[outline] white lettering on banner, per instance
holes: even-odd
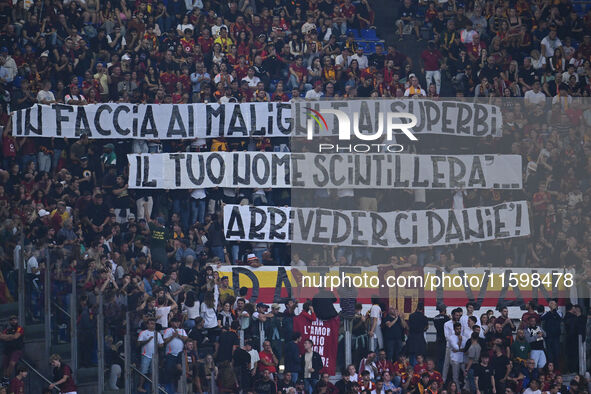
[[[224,233],[227,240],[243,241],[292,243],[374,247],[418,247],[476,242],[530,235],[530,230],[527,201],[505,203],[487,207],[478,207],[454,210],[434,210],[395,212],[340,211],[318,208],[261,207],[234,205],[224,205]]]
[[[410,134],[436,134],[480,137],[485,136],[501,137],[502,114],[498,106],[448,101],[378,99],[374,100],[324,101],[312,103],[286,103],[170,104],[145,104],[109,103],[74,106],[62,104],[38,105],[16,111],[12,115],[12,135],[18,137],[58,137],[77,138],[83,133],[94,139],[172,139],[266,137],[307,137],[307,106],[317,109],[332,110],[359,114],[351,123],[355,136],[370,139],[377,134],[380,124],[395,135]],[[326,136],[339,135],[339,127],[334,115],[326,116],[326,127],[313,126],[313,134]],[[395,119],[403,114],[414,115],[418,123],[411,128],[407,118]],[[295,110],[296,116],[295,123],[292,115]]]
[[[207,187],[308,188],[329,188],[426,189],[522,189],[521,157],[517,155],[457,155],[369,154],[365,155],[341,154],[248,152],[206,152],[196,153],[129,154],[129,187],[143,189],[187,189]]]

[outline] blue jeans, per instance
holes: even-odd
[[[201,199],[197,200],[195,199],[191,199],[191,225],[193,225],[197,222],[203,224],[206,210],[206,203],[205,199]]]
[[[305,378],[304,380],[305,388],[306,393],[311,394],[313,393],[317,383],[318,383],[318,379],[309,378]]]
[[[173,199],[173,213],[177,213],[180,217],[180,225],[185,232],[189,226],[189,217],[186,213],[188,210],[188,203],[186,199]]]
[[[222,246],[212,246],[211,249],[210,247],[213,257],[219,257],[222,262],[224,262],[225,261],[224,256],[224,247]]]
[[[300,372],[291,372],[292,380],[291,378],[291,382],[293,383],[294,387],[298,379],[299,373]]]
[[[386,357],[389,361],[393,362],[397,361],[397,359],[399,355],[402,348],[402,342],[401,340],[393,339],[388,339],[386,340],[385,341],[385,345]]]
[[[61,149],[55,149],[53,150],[52,161],[52,167],[54,170],[54,172],[57,168],[62,151]]]
[[[167,354],[165,358],[164,367],[163,381],[165,389],[168,394],[176,394],[175,388],[179,375],[177,371],[178,357],[170,354]]]

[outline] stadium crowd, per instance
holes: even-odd
[[[126,311],[132,311],[135,366],[149,377],[154,335],[161,346],[161,383],[173,394],[181,374],[181,357],[186,357],[188,386],[196,393],[209,393],[212,377],[219,392],[288,393],[502,393],[589,393],[589,375],[565,381],[561,372],[578,373],[578,335],[586,336],[591,276],[591,161],[591,35],[591,9],[584,15],[568,0],[396,1],[398,19],[392,23],[398,38],[427,48],[415,59],[399,51],[395,43],[375,44],[367,54],[353,32],[374,27],[375,5],[372,1],[331,0],[149,1],[48,0],[0,1],[0,125],[3,131],[0,168],[0,303],[12,302],[18,293],[14,252],[23,234],[28,322],[42,319],[43,272],[50,269],[53,295],[65,307],[72,280],[78,285],[80,367],[95,364],[97,296],[104,298],[106,360],[109,368],[108,387],[122,386],[120,351]],[[247,102],[288,101],[292,99],[400,97],[473,97],[503,106],[503,137],[494,140],[432,139],[417,152],[517,153],[523,157],[524,189],[520,191],[481,191],[393,190],[376,198],[379,211],[480,206],[521,199],[530,201],[532,236],[448,247],[372,251],[358,255],[350,248],[319,248],[295,255],[286,244],[227,242],[222,231],[220,204],[244,202],[265,205],[283,205],[289,202],[289,190],[204,189],[164,191],[127,189],[127,153],[233,150],[274,150],[286,142],[273,139],[119,140],[16,138],[11,135],[10,112],[38,104]],[[354,304],[342,307],[353,327],[353,360],[336,384],[320,370],[319,358],[307,342],[300,355],[300,337],[293,329],[294,314],[316,315],[314,302],[275,304],[250,303],[248,289],[233,289],[217,271],[219,264],[320,266],[340,263],[359,265],[390,264],[398,268],[434,266],[563,267],[575,270],[580,302],[559,311],[554,300],[546,307],[529,303],[521,322],[512,322],[501,304],[498,311],[474,310],[474,305],[449,311],[439,304],[439,315],[426,317],[421,304],[406,322],[397,311],[375,302],[367,314]],[[4,354],[4,376],[11,382],[7,393],[16,393],[27,373],[18,363],[26,334],[13,318],[0,336]],[[361,190],[317,191],[318,202],[366,196]],[[52,358],[61,391],[76,391],[66,369],[58,356]],[[436,327],[437,341],[428,347],[423,335],[429,317]],[[259,350],[259,321],[268,339]],[[147,391],[150,385],[140,378],[136,391]],[[244,346],[239,346],[239,331],[244,331]]]

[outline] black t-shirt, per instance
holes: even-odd
[[[188,335],[189,338],[196,341],[198,345],[202,345],[207,337],[207,330],[201,329],[195,327],[195,328],[191,329],[191,330]]]
[[[444,342],[446,341],[444,333],[444,325],[448,320],[449,322],[450,318],[448,315],[443,315],[439,314],[434,317],[433,316],[433,321],[436,331],[437,342]]]
[[[401,18],[405,17],[411,17],[411,19],[414,19],[416,16],[416,11],[415,7],[411,5],[412,6],[406,7],[403,3],[401,7],[400,6],[399,14]]]
[[[218,352],[218,357],[217,362],[227,361],[231,361],[232,359],[233,345],[239,345],[239,341],[238,337],[236,333],[232,331],[222,331],[221,335],[220,333]]]
[[[108,207],[104,204],[98,205],[92,202],[87,208],[85,215],[93,225],[99,226],[102,225],[107,217],[108,213]]]
[[[480,72],[478,76],[480,81],[481,80],[485,77],[488,79],[489,83],[492,83],[494,78],[500,75],[500,70],[499,66],[495,65],[486,65]]]
[[[383,319],[382,331],[384,339],[394,339],[401,340],[404,332],[401,322],[399,317],[394,324],[390,327],[386,326],[385,323],[394,321],[396,319],[389,314]]]
[[[276,394],[277,392],[275,382],[271,379],[267,381],[263,380],[265,379],[259,379],[255,384],[254,391],[258,394]]]
[[[524,82],[528,85],[532,85],[538,78],[537,74],[534,68],[530,66],[529,70],[524,68],[520,69],[518,74],[519,78],[523,78]]]
[[[487,391],[492,389],[491,375],[493,375],[493,371],[490,365],[486,366],[479,364],[473,366],[474,372],[475,377],[478,377],[478,387],[480,391]]]
[[[237,368],[242,369],[246,369],[251,361],[251,359],[250,355],[246,350],[239,348],[237,348],[233,355],[234,365]]]
[[[501,356],[494,356],[491,360],[491,367],[496,380],[503,379],[507,371],[507,366],[510,362],[506,355],[502,354]]]
[[[179,282],[181,285],[186,284],[191,284],[195,283],[195,280],[198,276],[198,272],[191,268],[184,266],[182,266],[179,270]]]

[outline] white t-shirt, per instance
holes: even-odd
[[[541,42],[541,43],[545,48],[545,53],[541,55],[548,57],[552,57],[554,54],[555,49],[562,46],[562,44],[561,40],[557,37],[553,40],[550,39],[549,36],[545,36]]]
[[[324,94],[322,91],[318,92],[317,92],[313,89],[311,89],[307,91],[305,97],[307,99],[312,99],[316,100],[324,96]]]
[[[361,70],[368,68],[368,59],[366,55],[359,56],[356,54],[354,54],[351,58],[351,60],[357,60],[359,67]]]
[[[152,358],[153,353],[154,349],[153,336],[154,338],[154,331],[144,330],[140,332],[138,337],[138,341],[144,341],[149,339],[151,340],[142,346],[142,355],[148,358]],[[163,344],[164,342],[161,334],[158,332],[158,343]]]
[[[352,57],[350,56],[345,59],[342,55],[338,55],[335,59],[335,65],[339,65],[342,67],[347,67],[349,66],[352,59]]]
[[[194,319],[200,316],[200,303],[199,301],[195,301],[193,307],[189,307],[184,304],[182,306],[182,313],[186,312],[187,314],[188,319]]]
[[[191,198],[195,199],[196,200],[204,199],[206,198],[206,194],[205,189],[201,188],[196,188],[198,189],[194,189],[191,193]]]
[[[45,100],[48,101],[55,101],[55,97],[53,93],[53,92],[50,91],[40,90],[37,95],[37,101],[40,102]]]
[[[157,323],[159,323],[163,328],[167,328],[168,326],[168,316],[171,309],[171,307],[169,306],[161,306],[156,308],[156,315]]]
[[[193,32],[195,29],[193,24],[178,24],[176,28],[178,30],[184,33],[186,29],[191,29]]]
[[[255,75],[251,78],[250,78],[247,76],[246,75],[243,79],[242,77],[242,81],[246,81],[248,82],[248,86],[252,88],[255,88],[260,81],[260,78]]]
[[[541,394],[541,391],[539,389],[535,391],[531,390],[532,389],[528,387],[526,390],[524,390],[523,394]]]
[[[536,94],[533,90],[529,90],[524,94],[524,98],[527,103],[538,105],[536,104],[542,104],[546,101],[546,97],[544,93],[540,91]]]
[[[382,311],[379,305],[375,304],[371,306],[370,313],[370,318],[377,318],[376,332],[374,332],[374,338],[377,337],[377,332],[379,329],[381,325],[382,319]],[[373,327],[373,322],[372,325]]]
[[[448,343],[448,347],[452,350],[463,350],[466,344],[467,337],[461,335],[461,341],[456,335],[452,335],[447,341]],[[464,360],[464,355],[463,351],[455,352],[452,351],[450,354],[450,360],[455,362],[462,363]]]
[[[210,308],[204,303],[202,304],[201,305],[201,316],[204,320],[204,328],[207,329],[216,327],[218,325],[217,316],[215,309],[211,308]]]
[[[27,271],[25,271],[29,274],[33,274],[34,273],[33,270],[37,270],[39,267],[38,261],[36,257],[35,256],[31,256],[27,261]],[[40,275],[40,271],[38,271],[34,274],[36,275]]]
[[[178,337],[174,337],[166,346],[166,354],[171,354],[176,356],[183,351],[184,345],[183,341]],[[175,331],[177,332],[179,336],[188,336],[184,329],[180,328],[176,329],[169,327],[164,331],[163,336],[164,339],[167,339],[172,336]]]
[[[257,363],[260,359],[258,351],[254,350],[256,349],[252,349],[248,352],[250,356],[250,362],[251,370],[254,369],[255,363]]]

